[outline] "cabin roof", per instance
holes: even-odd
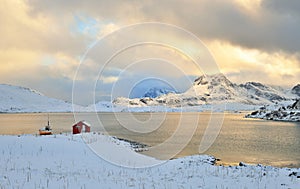
[[[91,124],[84,120],[81,122],[90,127],[91,125]]]
[[[84,120],[80,120],[82,121],[79,121],[73,124],[73,126],[75,126],[79,123],[81,122],[85,125],[91,127],[91,124]]]

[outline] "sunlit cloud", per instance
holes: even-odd
[[[254,49],[247,49],[239,46],[235,46],[225,42],[215,41],[207,43],[209,47],[212,51],[222,71],[229,76],[235,76],[231,78],[235,82],[239,83],[256,80],[257,81],[267,83],[267,84],[278,85],[278,84],[288,86],[290,87],[297,84],[300,79],[300,75],[299,54],[295,54],[291,55],[283,52],[277,52],[273,53],[265,52]],[[288,80],[286,77],[287,75],[291,76]],[[250,74],[244,74],[248,72]]]
[[[100,39],[106,35],[110,34],[119,29],[121,28],[117,25],[113,23],[109,23],[107,24],[103,24],[97,35],[97,39]]]
[[[234,0],[237,4],[239,6],[247,13],[254,14],[258,13],[260,10],[262,0]]]
[[[26,0],[2,0],[0,10],[0,34],[1,38],[0,49],[0,82],[30,87],[57,98],[68,100],[74,76],[82,58],[87,49],[99,39],[125,26],[145,22],[164,22],[178,26],[188,30],[204,41],[214,56],[222,72],[226,73],[234,82],[243,82],[253,80],[271,84],[291,86],[299,83],[300,78],[300,42],[300,26],[299,1],[261,0],[237,0],[211,1],[207,0],[193,1],[166,0],[157,2],[153,1],[103,1],[93,0],[88,2],[78,1],[71,2],[54,0],[50,1]],[[157,76],[179,82],[180,74],[171,74],[169,67],[171,65],[185,71],[187,76],[195,76],[203,74],[186,55],[171,48],[151,47],[132,48],[121,54],[112,61],[103,81],[106,89],[119,79],[118,74],[124,67],[124,65],[140,60],[150,58],[163,59],[171,63],[161,65],[161,69],[155,69],[150,66],[148,70],[141,66],[132,71],[132,75],[136,74],[138,78],[149,73],[156,72]],[[86,61],[82,74],[75,78],[81,82],[95,80],[101,66],[106,60],[102,57]],[[174,45],[181,46],[186,52],[197,53],[197,49],[185,38],[174,38],[161,32],[160,37],[173,41]],[[152,36],[151,31],[144,30],[140,35]],[[136,36],[123,36],[125,42]],[[122,41],[112,41],[112,45],[117,45]],[[59,82],[62,87],[58,88],[55,82]],[[52,86],[58,89],[48,88],[43,86]],[[102,90],[101,96],[107,96]]]
[[[118,79],[118,77],[110,76],[108,77],[101,77],[101,81],[105,84],[113,83],[117,81]]]

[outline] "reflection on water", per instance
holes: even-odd
[[[266,121],[264,120],[244,119],[242,114],[231,114],[227,113],[225,117],[222,128],[215,142],[205,153],[209,154],[221,159],[222,163],[228,164],[237,163],[241,161],[256,164],[262,164],[278,166],[300,167],[300,123]],[[199,145],[210,118],[210,113],[167,113],[166,115],[163,113],[120,113],[116,114],[110,113],[101,113],[97,115],[94,113],[81,113],[76,115],[76,120],[83,119],[89,121],[92,125],[92,131],[108,132],[108,134],[147,144],[151,146],[157,146],[167,141],[176,133],[176,140],[172,140],[167,144],[168,148],[152,150],[143,153],[159,158],[165,157],[175,150],[188,139],[188,144],[176,157],[180,157],[199,153]],[[39,113],[41,114],[0,114],[0,134],[34,134],[47,123],[47,114]],[[72,113],[50,113],[50,123],[55,133],[66,132],[71,132],[71,127],[75,120]],[[194,130],[193,126],[196,122],[197,127],[193,137],[189,137],[189,133]],[[179,124],[183,116],[186,118],[183,126]],[[138,128],[139,124],[145,130]],[[177,131],[180,127],[180,132]]]

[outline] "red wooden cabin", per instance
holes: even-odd
[[[85,121],[83,120],[81,121],[80,121],[72,126],[73,130],[73,134],[78,134],[84,132],[90,132],[91,125]]]

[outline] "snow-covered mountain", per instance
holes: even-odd
[[[130,107],[160,106],[177,107],[187,107],[204,105],[211,104],[234,103],[250,105],[261,105],[285,102],[294,99],[298,97],[294,94],[286,93],[279,89],[274,87],[255,82],[248,82],[244,84],[238,85],[233,83],[229,80],[222,74],[216,74],[212,75],[203,75],[195,79],[193,86],[185,92],[180,94],[172,93],[164,94],[159,96],[155,98],[148,97],[132,99],[124,98],[118,98],[113,101],[114,104],[119,105]]]
[[[290,100],[297,96],[286,93],[281,90],[281,89],[266,85],[256,82],[248,82],[244,84],[236,85],[238,84],[233,83],[229,80],[222,74],[216,74],[212,75],[201,76],[195,80],[194,85],[190,90],[185,93],[186,95],[190,91],[196,91],[197,94],[203,97],[206,96],[206,102],[214,104],[214,103],[227,102],[235,102],[249,104],[263,104],[278,103],[278,102]]]
[[[159,96],[171,93],[176,93],[175,91],[170,89],[164,88],[159,88],[153,87],[155,88],[150,88],[143,96],[143,97],[147,97],[154,98],[159,97]]]
[[[48,97],[34,90],[27,88],[9,85],[4,84],[0,84],[0,112],[68,112],[72,111],[72,105],[64,101]]]
[[[203,75],[195,79],[193,86],[188,90],[184,93],[182,95],[183,101],[189,101],[193,96],[197,96],[197,102],[193,105],[201,104],[205,103],[212,104],[223,102],[240,102],[247,103],[246,99],[241,98],[241,94],[245,93],[245,91],[240,89],[237,85],[233,83],[229,80],[222,74],[215,74],[213,75]],[[188,98],[185,97],[190,97]]]
[[[215,74],[213,75],[203,75],[195,79],[193,85],[185,93],[176,93],[170,90],[165,89],[153,88],[145,93],[145,97],[132,99],[121,97],[114,99],[113,102],[99,102],[94,105],[86,107],[75,105],[75,111],[91,112],[95,111],[109,112],[118,111],[201,111],[210,110],[212,106],[221,105],[226,103],[226,110],[252,110],[257,108],[262,105],[285,105],[300,97],[300,84],[289,90],[285,90],[279,87],[270,86],[255,82],[248,82],[244,84],[237,85],[229,80],[222,74]],[[2,84],[0,87],[0,112],[72,112],[72,105],[67,102],[45,96],[38,92],[28,88],[14,86]],[[223,111],[221,107],[216,111]],[[185,109],[179,109],[183,107]]]

